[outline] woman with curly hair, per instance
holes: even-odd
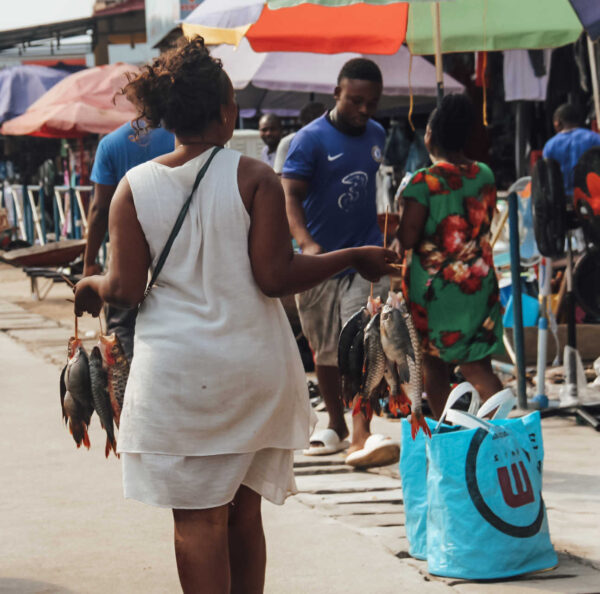
[[[421,336],[424,356],[425,389],[433,414],[439,418],[449,394],[451,366],[459,365],[462,373],[478,390],[484,400],[503,388],[491,367],[491,355],[503,351],[501,312],[498,286],[489,239],[491,222],[496,206],[495,177],[487,165],[467,159],[463,151],[473,126],[475,115],[472,103],[465,95],[448,95],[430,116],[424,141],[434,164],[415,173],[402,193],[404,206],[398,234],[402,248],[413,250],[409,271],[405,278],[415,324]]]
[[[84,278],[75,287],[75,312],[98,315],[103,301],[131,308],[141,303],[135,334],[135,348],[120,423],[118,450],[121,455],[125,497],[173,509],[177,566],[183,592],[258,593],[263,591],[266,557],[261,515],[261,496],[279,505],[296,489],[293,474],[293,450],[307,446],[312,416],[303,368],[291,329],[278,297],[307,289],[351,266],[372,281],[392,271],[393,252],[376,247],[342,250],[318,256],[296,255],[292,251],[282,188],[276,174],[265,164],[222,147],[233,135],[237,114],[233,88],[219,61],[212,58],[199,36],[160,56],[131,79],[123,92],[133,102],[149,129],[161,126],[176,133],[175,151],[131,169],[119,184],[110,207],[111,267],[107,275]],[[191,204],[152,291],[144,298],[148,271],[157,268],[160,254],[191,191]],[[210,163],[198,186],[193,185],[198,173]]]

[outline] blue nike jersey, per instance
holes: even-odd
[[[283,177],[309,181],[307,197],[303,204],[307,228],[314,240],[321,245],[326,252],[344,248],[371,245],[382,245],[382,235],[377,223],[376,200],[376,174],[382,159],[382,153],[385,141],[385,132],[381,125],[372,120],[368,121],[365,132],[357,137],[342,133],[323,115],[300,130],[293,139],[282,172]]]

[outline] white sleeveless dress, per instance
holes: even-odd
[[[271,501],[279,504],[296,489],[293,474],[293,450],[307,447],[314,419],[307,392],[304,370],[290,326],[280,301],[263,295],[253,278],[248,251],[249,217],[236,184],[240,153],[225,148],[216,155],[192,200],[191,206],[154,288],[141,306],[136,325],[133,359],[125,396],[117,447],[123,457],[124,496],[154,505],[185,509],[204,509],[229,503],[242,483]],[[198,172],[210,154],[212,148],[181,166],[173,168],[151,161],[135,167],[127,173],[138,218],[150,250],[154,267]]]

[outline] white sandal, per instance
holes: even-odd
[[[303,454],[309,456],[315,456],[335,454],[348,448],[350,443],[346,440],[341,440],[336,432],[332,429],[327,428],[322,430],[317,431],[311,436],[310,440],[311,444],[309,448],[303,450]],[[312,445],[320,442],[322,445]]]

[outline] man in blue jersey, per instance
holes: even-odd
[[[563,177],[565,191],[568,196],[573,195],[573,176],[574,168],[581,156],[590,148],[600,145],[600,135],[580,126],[580,117],[576,108],[569,104],[564,104],[557,108],[553,116],[553,124],[557,134],[546,143],[543,150],[543,157],[555,159],[560,165]]]
[[[302,128],[293,139],[282,172],[287,211],[291,232],[303,253],[314,254],[345,248],[382,244],[382,236],[377,222],[375,177],[381,161],[385,138],[384,128],[371,119],[376,111],[383,87],[382,76],[378,66],[369,59],[357,58],[346,63],[340,72],[334,94],[336,104],[334,109]],[[317,287],[296,296],[302,329],[315,354],[316,374],[329,416],[328,428],[312,434],[308,455],[332,454],[350,446],[346,463],[361,467],[388,465],[398,460],[399,450],[397,443],[381,435],[370,435],[370,421],[361,413],[354,416],[351,445],[346,441],[348,430],[344,417],[344,410],[339,397],[340,381],[337,365],[337,343],[342,325],[361,307],[366,305],[370,290],[369,284],[351,269]],[[375,287],[375,295],[384,293],[390,282],[385,280]]]
[[[89,213],[87,242],[84,260],[84,277],[102,273],[96,261],[99,249],[108,230],[108,217],[111,200],[119,182],[129,169],[147,161],[174,150],[174,135],[163,129],[154,129],[146,133],[142,131],[138,140],[133,139],[135,132],[129,122],[101,139],[96,152],[91,175],[91,179],[94,184],[94,194]],[[106,311],[108,333],[115,332],[119,337],[130,360],[133,353],[133,335],[137,310],[123,310],[108,305]]]

